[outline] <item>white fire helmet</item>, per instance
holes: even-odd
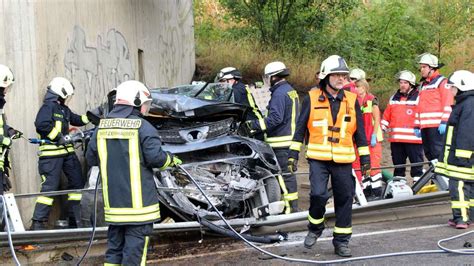
[[[72,83],[67,79],[62,77],[56,77],[51,80],[51,81],[48,86],[47,89],[64,99],[66,99],[74,94],[74,87]]]
[[[349,74],[349,69],[344,59],[338,55],[331,55],[321,63],[319,78],[322,80],[323,79],[327,76],[331,74],[340,73],[345,74]]]
[[[365,71],[359,68],[355,68],[351,70],[349,76],[351,79],[355,79],[357,81],[364,79],[366,79],[366,75]]]
[[[434,55],[429,53],[425,53],[420,55],[419,54],[419,59],[418,64],[425,64],[433,68],[437,68],[441,67],[438,61],[438,57],[437,57]]]
[[[474,90],[474,73],[471,72],[466,70],[459,70],[454,72],[449,76],[447,84],[450,86],[453,86],[457,88],[461,91],[465,91]]]
[[[142,83],[138,81],[133,80],[129,80],[121,83],[116,89],[116,99],[115,104],[120,104],[132,106],[137,107],[144,105],[143,104],[151,102],[152,100],[151,94],[147,87]]]
[[[234,67],[226,67],[222,69],[221,69],[217,75],[215,80],[216,82],[220,82],[225,80],[234,79],[238,80],[242,78],[242,76],[239,70],[238,70]]]
[[[0,64],[0,87],[5,88],[7,88],[14,83],[15,80],[14,77],[13,73],[10,68],[2,64]]]
[[[399,72],[396,77],[397,80],[403,80],[407,81],[412,85],[414,86],[416,83],[416,78],[415,74],[410,71],[406,70],[403,70]]]
[[[287,76],[289,75],[289,71],[287,67],[286,67],[284,63],[277,61],[269,63],[265,66],[264,73],[265,77],[271,78],[269,77],[277,75]]]

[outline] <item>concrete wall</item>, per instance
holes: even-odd
[[[43,98],[47,84],[54,76],[63,76],[69,78],[77,89],[69,104],[72,110],[81,113],[96,106],[103,98],[109,90],[117,86],[122,81],[130,79],[140,79],[151,87],[171,86],[190,82],[194,71],[194,46],[192,0],[7,0],[0,0],[0,63],[8,65],[14,71],[16,82],[7,96],[6,116],[8,124],[22,131],[29,137],[35,137],[34,120]],[[16,140],[13,145],[11,156],[13,168],[12,176],[15,193],[39,192],[40,180],[37,170],[36,146],[28,144],[26,140]],[[19,200],[24,222],[28,223],[31,216],[34,199]]]

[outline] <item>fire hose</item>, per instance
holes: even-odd
[[[234,229],[218,210],[195,179],[184,167],[177,165],[178,170],[179,169],[187,175],[188,179],[196,186],[224,223],[234,234],[248,245],[256,250],[272,257],[286,261],[293,262],[307,263],[316,264],[323,264],[340,263],[354,261],[382,258],[398,256],[413,255],[425,254],[446,253],[451,253],[467,255],[474,255],[474,249],[464,249],[456,250],[448,249],[440,244],[450,240],[455,239],[474,233],[474,230],[458,235],[448,238],[439,240],[437,244],[441,250],[424,250],[420,251],[398,252],[367,256],[356,257],[345,259],[331,260],[321,261],[304,259],[284,257],[270,252],[263,249],[257,246],[249,241]]]

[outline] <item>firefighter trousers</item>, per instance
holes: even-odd
[[[283,192],[283,196],[284,200],[290,204],[290,211],[293,212],[298,211],[298,197],[297,182],[296,175],[291,173],[288,168],[288,160],[289,148],[275,148],[273,149],[278,161],[278,163],[281,169],[284,182],[279,182]]]
[[[427,159],[431,161],[431,160],[438,159],[441,152],[444,146],[443,137],[444,136],[440,135],[437,128],[422,128],[421,131],[422,139],[422,143],[425,155]]]
[[[393,142],[390,144],[391,150],[392,161],[394,165],[401,164],[405,164],[408,156],[410,163],[414,163],[423,162],[423,149],[422,144],[394,142]],[[411,177],[420,177],[423,173],[423,166],[412,166],[410,172]],[[394,176],[398,176],[405,177],[405,173],[406,169],[404,166],[400,168],[394,168]]]
[[[347,244],[351,238],[352,230],[352,208],[353,198],[355,194],[355,179],[352,175],[352,165],[349,163],[336,163],[332,161],[323,161],[308,159],[310,170],[310,183],[311,187],[310,196],[310,203],[308,221],[309,219],[308,229],[313,232],[319,237],[324,229],[324,215],[326,211],[326,203],[329,198],[328,185],[329,175],[331,178],[332,190],[334,198],[334,204],[336,219],[333,236],[333,245],[336,247]]]
[[[453,220],[456,224],[461,223],[470,223],[474,222],[474,182],[463,181],[451,178],[449,180],[449,191],[451,199],[451,205],[453,217]]]
[[[85,181],[82,175],[81,165],[75,153],[73,153],[64,157],[48,158],[40,158],[38,161],[38,167],[40,175],[42,179],[41,192],[57,191],[60,185],[61,173],[63,171],[67,178],[68,183],[67,188],[68,190],[84,188]],[[39,196],[36,201],[36,204],[32,220],[39,221],[47,221],[50,210],[53,204],[54,198],[49,196]],[[80,202],[82,197],[82,193],[68,193],[68,215],[70,222],[78,224],[80,220]]]
[[[141,225],[109,225],[108,230],[108,235],[107,250],[105,256],[105,265],[145,265],[146,263],[147,250],[150,236],[153,230],[153,223]]]

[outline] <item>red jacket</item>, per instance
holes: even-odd
[[[375,125],[374,126],[373,107],[373,102],[375,98],[375,96],[367,92],[364,98],[358,97],[358,101],[361,108],[364,124],[365,131],[367,140],[370,142],[372,134],[374,133],[374,129]],[[381,135],[380,133],[378,137],[378,141],[381,141]]]
[[[382,129],[389,132],[389,142],[413,143],[420,144],[422,143],[421,137],[417,137],[414,132],[415,128],[420,128],[419,122],[416,118],[417,110],[417,106],[419,102],[419,91],[413,88],[406,96],[397,91],[391,98],[384,112],[381,122]]]
[[[447,79],[441,75],[437,69],[433,74],[422,82],[420,86],[418,110],[417,117],[419,120],[420,128],[429,128],[438,127],[442,122],[446,124],[451,112],[451,106],[453,103],[453,96],[446,85]]]

